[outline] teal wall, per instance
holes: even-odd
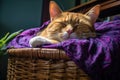
[[[41,16],[42,4],[42,0],[1,0],[0,3],[0,29],[1,27],[0,32],[0,37],[7,32],[12,32],[16,31],[20,29],[27,29],[33,27],[35,27],[40,25]]]
[[[63,9],[61,10],[65,11],[75,6],[75,0],[54,0],[57,4],[58,2],[58,5]]]

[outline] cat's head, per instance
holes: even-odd
[[[67,12],[63,12],[60,8],[54,1],[50,1],[50,4],[49,9],[51,22],[48,26],[47,32],[48,32],[50,38],[51,36],[51,39],[57,39],[55,40],[62,41],[68,39],[78,38],[78,39],[82,38],[95,37],[95,31],[94,26],[93,26],[95,22],[99,15],[100,9],[100,5],[97,5],[90,9],[87,13],[83,14],[81,13]]]

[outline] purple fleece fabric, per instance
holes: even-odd
[[[119,65],[117,64],[120,64],[120,44],[120,20],[114,20],[116,21],[104,22],[99,22],[94,25],[97,35],[98,36],[94,38],[82,39],[73,39],[67,40],[58,44],[54,44],[46,45],[41,46],[41,47],[46,48],[56,48],[63,49],[66,53],[78,66],[84,70],[94,79],[91,80],[118,80],[120,73]],[[36,33],[44,28],[48,25],[50,21],[46,21],[41,27],[35,28],[30,29],[26,30],[19,35],[15,38],[8,44],[8,48],[12,47],[19,48],[30,47],[29,44],[28,45],[30,39],[36,35]],[[112,74],[112,78],[110,78],[111,76]],[[115,67],[117,66],[118,68]],[[110,71],[113,70],[115,71]],[[116,69],[113,69],[114,68]]]

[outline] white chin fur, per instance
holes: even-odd
[[[49,39],[39,36],[38,36],[31,38],[29,42],[30,47],[36,47],[43,44],[47,44],[51,43]]]
[[[64,32],[62,37],[64,40],[68,39],[69,36],[67,32]]]

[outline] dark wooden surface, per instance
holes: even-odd
[[[50,17],[49,12],[49,4],[50,0],[43,0],[42,8],[44,8],[42,10],[41,23],[42,24],[50,19],[49,15]]]
[[[93,0],[91,1],[90,1],[86,3],[79,5],[68,10],[66,11],[75,12],[81,12],[85,13],[87,11],[92,7],[98,4],[102,5],[101,6],[101,13],[99,17],[103,18],[109,16],[115,15],[120,13],[120,0]]]

